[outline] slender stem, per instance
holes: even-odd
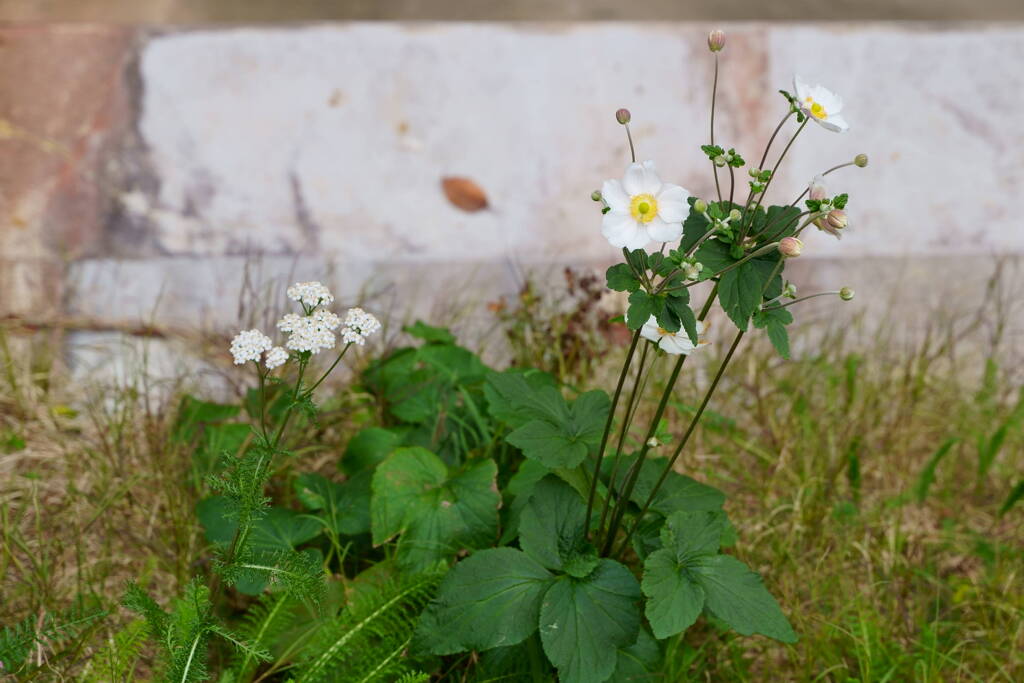
[[[604,544],[602,555],[608,556],[611,550],[617,530],[621,523],[629,499],[633,491],[644,461],[650,448],[649,441],[656,431],[662,417],[679,375],[688,355],[681,354],[674,367],[662,395],[638,456],[628,472],[626,480],[620,497],[613,512]]]
[[[729,167],[730,179],[730,190],[729,195],[730,211],[732,206],[734,197],[735,183],[735,175],[733,166],[730,163]]]
[[[584,529],[584,533],[589,535],[592,510],[597,487],[600,477],[600,470],[610,431],[623,386],[626,377],[640,336],[640,329],[637,329],[634,334],[621,371],[618,380],[605,425],[597,456],[594,472],[588,497]]]
[[[776,250],[779,244],[778,242],[772,242],[757,249],[748,254],[741,259],[733,263],[712,275],[711,277],[717,277],[738,267],[748,261],[752,259],[770,252]]]
[[[332,372],[341,360],[344,355],[351,346],[353,342],[350,342],[345,345],[329,368],[324,373],[314,384],[310,386],[306,393],[311,394]]]
[[[687,252],[685,256],[690,257],[697,250],[702,243],[714,235],[716,231],[713,222],[709,221],[709,227],[708,231],[695,242]]]
[[[798,303],[811,299],[823,296],[835,296],[841,293],[837,290],[835,291],[827,291],[814,294],[795,299],[784,304],[777,305],[763,308],[762,310],[769,311],[783,309]]]
[[[770,137],[758,166],[758,170],[762,170],[768,154],[778,134],[783,126],[795,112],[791,108],[777,126]]]
[[[717,93],[717,87],[719,71],[719,61],[718,54],[715,52],[715,59],[710,121],[710,143],[713,147],[715,143],[714,129]],[[719,203],[723,200],[719,184],[718,171],[718,166],[713,164],[716,189]]]
[[[595,538],[600,537],[606,520],[610,502],[611,492],[613,490],[621,458],[621,454],[625,436],[632,421],[638,393],[644,373],[644,369],[651,344],[644,344],[638,367],[636,379],[627,402],[625,418],[620,427],[620,432],[616,448],[614,461],[607,488],[607,493],[603,502],[601,514],[597,528],[599,532]],[[596,470],[595,478],[600,476],[600,471]]]
[[[829,169],[820,174],[823,176],[827,175],[835,171],[852,165],[857,165],[852,161],[846,163],[840,164]],[[809,186],[789,205],[794,207],[809,191]]]
[[[809,120],[807,117],[790,139],[777,161],[773,167],[771,176],[766,182],[764,190],[759,194],[754,208],[752,214],[760,207],[762,201],[766,195],[774,179],[781,164],[789,150],[799,135],[808,124]]]
[[[659,478],[652,489],[641,510],[634,524],[623,540],[617,553],[613,553],[612,557],[620,554],[624,551],[643,519],[661,486],[667,478],[683,449],[687,443],[717,387],[740,342],[745,334],[741,329],[737,334],[710,386],[681,440]]]
[[[634,145],[629,125],[628,123],[624,124],[630,149],[631,159],[634,164],[636,161],[636,157]]]
[[[623,517],[628,501],[640,472],[640,468],[648,450],[650,440],[656,431],[668,399],[683,364],[688,356],[682,355],[674,368],[673,373],[659,404],[659,408],[652,420],[637,461],[630,470],[622,493],[618,498],[605,537],[603,555],[607,555],[614,542],[614,538]],[[718,282],[712,289],[697,319],[702,322],[707,316],[718,292]],[[609,496],[612,494],[609,488]]]

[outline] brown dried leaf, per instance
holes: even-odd
[[[475,212],[487,208],[488,204],[487,196],[481,187],[471,179],[460,177],[446,177],[442,179],[442,188],[449,201],[459,209],[469,212]]]

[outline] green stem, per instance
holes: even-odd
[[[808,124],[810,118],[807,117],[790,139],[777,161],[772,170],[772,174],[766,182],[764,190],[758,196],[757,201],[751,213],[751,224],[753,221],[753,217],[767,193],[774,179],[781,164],[789,150],[799,135]],[[744,226],[744,238],[747,229],[749,228],[749,224]],[[765,157],[768,154],[766,149]]]
[[[762,308],[763,310],[768,311],[783,309],[795,304],[818,297],[825,296],[835,296],[841,293],[837,290],[833,291],[822,292],[796,299],[784,304]]]
[[[622,493],[618,498],[605,536],[602,555],[606,555],[611,549],[631,494],[639,474],[644,459],[650,447],[649,442],[656,431],[668,400],[683,364],[688,356],[682,355],[674,368],[668,384],[663,394],[657,411],[652,420],[636,463],[632,467],[629,472]],[[718,291],[717,282],[712,289],[698,317],[698,321],[703,321],[707,316],[712,306]],[[612,493],[609,488],[608,496]]]
[[[633,526],[627,534],[619,548],[618,553],[613,553],[612,556],[619,555],[623,552],[642,521],[657,493],[672,470],[674,465],[695,429],[703,413],[716,389],[744,334],[744,330],[739,330],[731,346],[702,401],[681,440],[645,502]]]
[[[852,165],[856,165],[855,162],[851,161],[833,167],[820,174],[823,176],[827,175],[835,171]],[[794,207],[809,191],[809,186],[789,205]]]
[[[648,354],[651,344],[645,344],[642,351],[638,367],[637,376],[632,388],[626,407],[626,418],[622,423],[615,453],[615,458],[610,476],[599,522],[597,527],[598,531],[596,538],[601,537],[610,504],[611,492],[614,488],[619,465],[621,460],[621,455],[624,439],[632,420],[636,404],[636,400],[640,387]],[[598,469],[595,476],[601,476]]]
[[[589,535],[593,505],[600,476],[600,470],[610,431],[625,379],[627,375],[634,353],[640,337],[640,329],[637,329],[634,334],[621,371],[618,380],[605,425],[597,456],[594,472],[588,497],[584,529],[585,534]]]
[[[717,87],[719,72],[719,60],[717,52],[715,58],[713,86],[710,119],[710,143],[713,147],[715,143],[714,129],[717,93]],[[712,161],[713,165],[716,189],[719,203],[723,200],[719,184],[718,167]]]
[[[629,125],[628,123],[624,124],[630,149],[631,159],[634,164],[636,161],[636,157],[634,145]]]

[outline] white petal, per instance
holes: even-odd
[[[794,75],[794,89],[796,98],[802,102],[807,97],[809,89],[808,85],[802,81],[799,75]]]
[[[618,180],[606,180],[602,186],[601,193],[606,203],[613,211],[622,212],[628,212],[630,202],[630,198],[623,187],[622,183]]]
[[[681,330],[679,334],[669,334],[662,336],[658,346],[667,353],[677,355],[681,354],[685,355],[692,351],[693,347],[686,335],[685,331]]]
[[[628,213],[610,211],[603,216],[602,223],[602,233],[612,246],[620,248],[625,247],[632,249],[639,247],[629,246],[642,237],[645,245],[648,240],[647,234]]]
[[[828,114],[839,113],[843,106],[842,100],[828,89],[818,85],[811,88],[811,95],[816,102],[820,103]]]
[[[844,132],[849,129],[849,125],[841,115],[830,115],[827,119],[818,121],[822,126],[831,131],[838,132]]]
[[[663,220],[660,216],[657,216],[645,225],[647,233],[652,240],[660,242],[673,242],[679,239],[682,234],[682,224],[679,222],[670,223]]]
[[[646,323],[641,328],[640,332],[642,337],[651,341],[658,342],[660,338],[657,322],[655,316],[652,315]]]
[[[642,163],[634,163],[629,166],[623,180],[624,189],[631,197],[640,194],[648,193],[653,195],[659,191],[662,184],[657,172],[653,161],[646,161]]]
[[[668,222],[682,222],[689,213],[689,206],[686,199],[691,196],[688,191],[678,185],[666,184],[656,197],[658,208],[658,216]]]
[[[626,249],[632,250],[645,248],[649,243],[651,239],[647,231],[643,225],[639,223],[633,223],[636,227],[636,231],[630,240],[624,245]]]

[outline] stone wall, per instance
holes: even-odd
[[[697,24],[350,24],[300,26],[150,29],[81,24],[6,25],[0,34],[0,315],[69,316],[116,328],[144,321],[177,327],[227,329],[260,313],[243,305],[273,282],[302,278],[331,280],[345,301],[368,297],[380,308],[423,313],[471,295],[481,302],[513,290],[525,270],[557,264],[605,264],[617,256],[599,234],[600,215],[588,195],[604,178],[621,176],[629,151],[614,109],[630,107],[639,157],[656,159],[664,177],[708,198],[714,189],[697,147],[706,140],[711,60],[704,43],[708,26]],[[814,173],[866,151],[872,164],[836,173],[833,187],[850,193],[852,224],[841,243],[818,233],[808,239],[801,267],[811,282],[838,271],[860,292],[891,291],[899,278],[909,304],[938,287],[957,297],[957,272],[978,281],[978,265],[994,255],[1019,255],[1024,245],[1017,201],[1024,186],[1024,26],[762,25],[731,25],[724,58],[717,137],[755,161],[785,106],[776,90],[790,87],[793,71],[842,93],[851,130],[840,136],[811,125],[793,150],[772,194],[788,202]],[[486,192],[489,208],[472,214],[453,206],[440,187],[443,176],[468,176]],[[929,263],[914,285],[905,285],[907,267],[879,267],[880,261]]]

